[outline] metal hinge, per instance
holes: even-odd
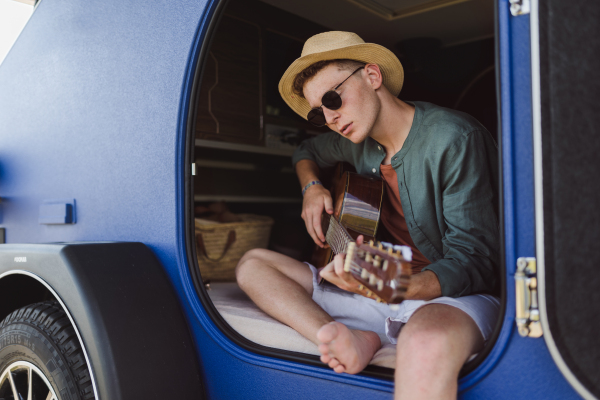
[[[522,257],[517,259],[517,271],[515,274],[516,314],[516,321],[519,334],[524,337],[541,337],[543,333],[540,319],[540,315],[538,307],[537,282],[537,275],[536,258],[528,257]]]
[[[530,13],[530,0],[509,0],[510,4],[510,11],[513,16],[525,15]]]
[[[195,176],[196,174],[196,164],[194,163],[191,164],[192,176]]]

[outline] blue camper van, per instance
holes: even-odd
[[[427,101],[469,113],[482,122],[497,140],[500,163],[498,210],[501,222],[502,264],[498,274],[502,307],[493,336],[483,351],[465,365],[458,380],[460,399],[600,399],[600,273],[597,263],[600,245],[600,142],[599,127],[600,3],[527,0],[234,0],[120,1],[38,0],[32,16],[0,68],[0,366],[0,399],[108,400],[159,399],[392,399],[395,349],[387,348],[359,375],[337,374],[320,362],[313,344],[258,311],[232,281],[209,272],[242,239],[242,232],[225,235],[228,243],[214,244],[195,218],[199,210],[224,200],[231,213],[260,216],[270,230],[261,233],[264,246],[305,261],[313,250],[300,216],[302,196],[291,166],[291,154],[301,140],[320,133],[286,107],[277,93],[277,81],[311,35],[328,30],[356,31],[365,41],[382,44],[397,53],[407,73],[401,99]]]

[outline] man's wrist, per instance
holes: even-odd
[[[321,182],[317,180],[312,180],[314,181],[311,181],[307,184],[306,184],[302,190],[302,195],[304,196],[307,190],[311,187],[315,185],[321,185],[322,187],[322,183]]]

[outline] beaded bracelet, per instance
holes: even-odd
[[[302,195],[304,196],[308,188],[314,185],[321,185],[323,184],[319,181],[311,181],[304,187],[302,191]]]

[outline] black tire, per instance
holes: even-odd
[[[58,303],[53,301],[47,301],[27,306],[13,312],[0,323],[0,380],[8,367],[18,362],[23,362],[31,364],[38,368],[53,388],[58,400],[91,400],[95,399],[90,373],[78,339],[74,329],[69,319]],[[0,382],[0,398],[7,400],[14,398],[12,391],[6,382]],[[19,395],[26,399],[28,394],[22,394],[18,388]],[[13,374],[13,380],[18,376]]]

